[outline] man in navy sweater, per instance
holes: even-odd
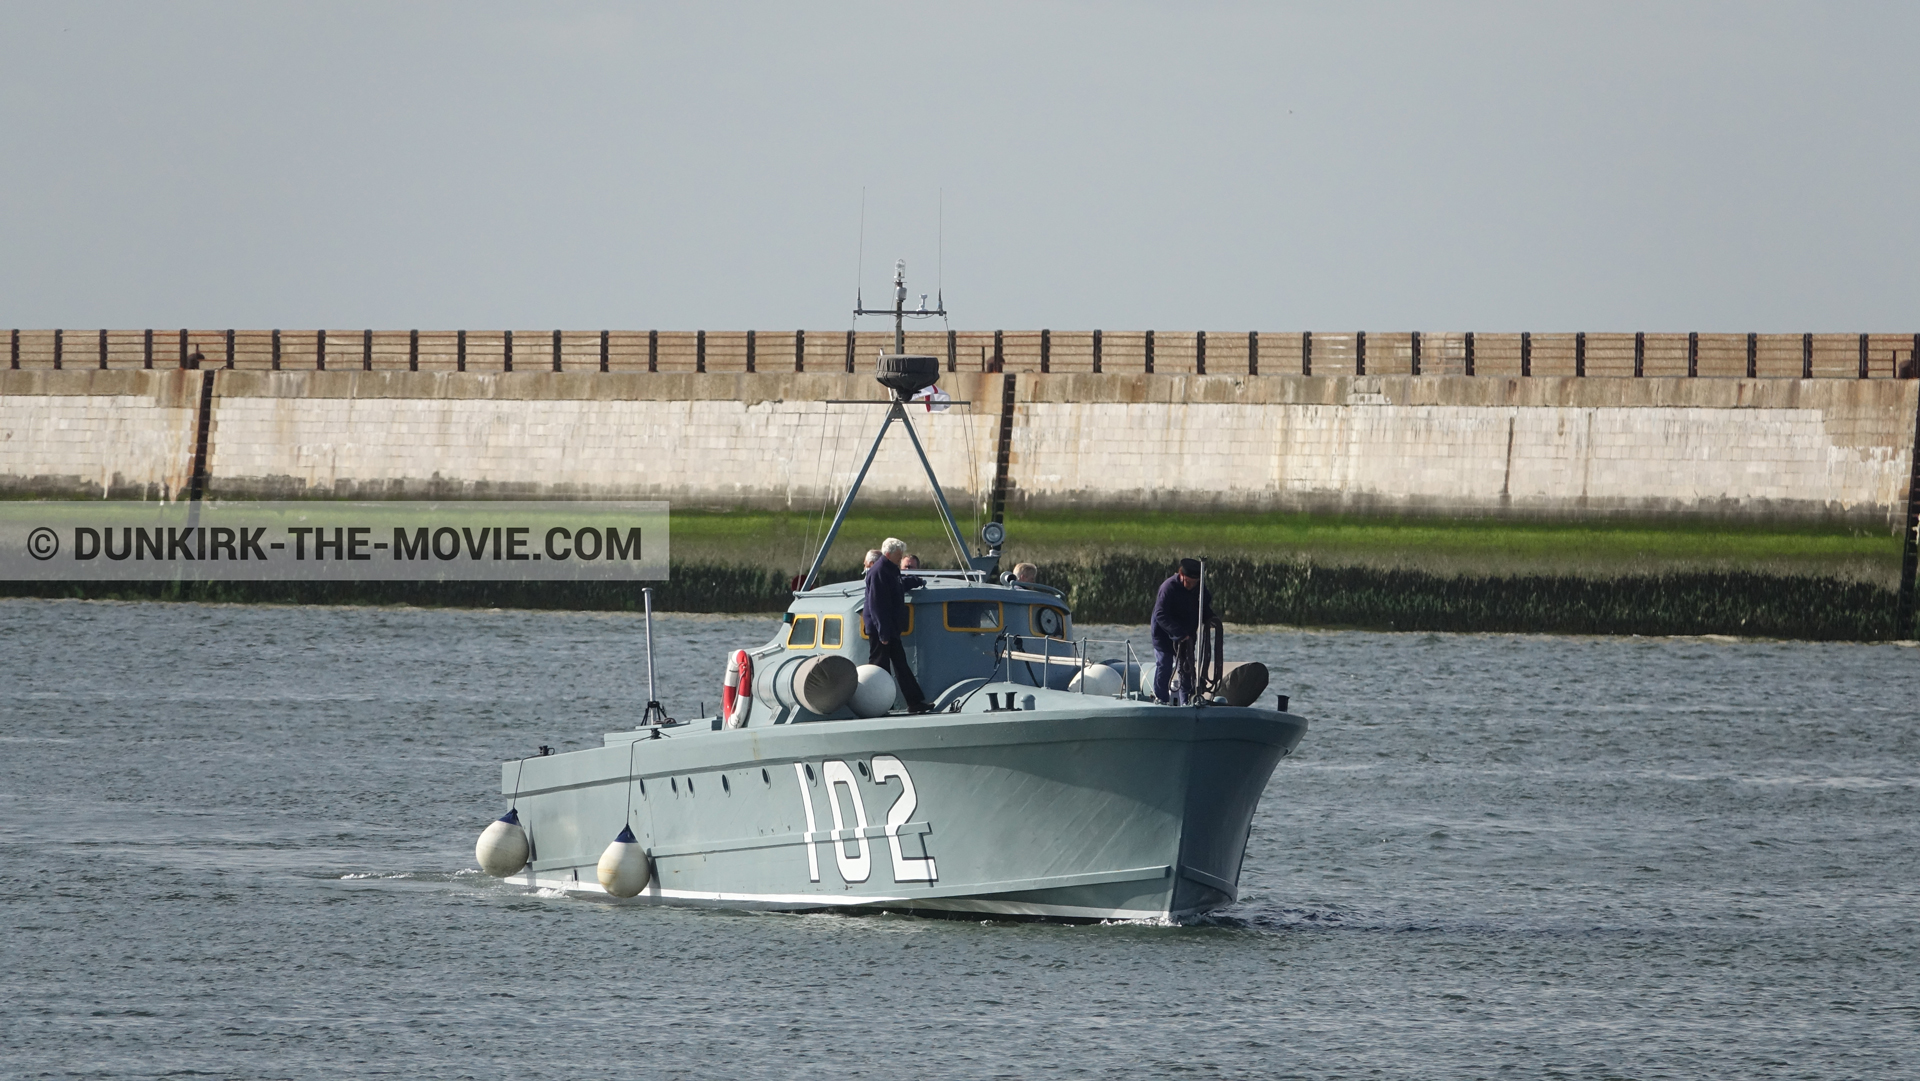
[[[904,541],[890,537],[883,542],[879,550],[882,556],[868,568],[865,577],[865,599],[862,618],[869,640],[869,663],[890,671],[912,712],[923,712],[928,708],[922,691],[908,664],[902,639],[908,625],[908,614],[904,591],[924,586],[924,580],[915,576],[902,576],[899,565],[906,552]]]
[[[1177,662],[1181,679],[1177,704],[1190,704],[1195,697],[1196,679],[1192,643],[1203,624],[1218,623],[1207,591],[1200,589],[1201,566],[1196,559],[1184,558],[1179,561],[1177,573],[1165,580],[1158,591],[1151,618],[1151,640],[1155,652],[1154,697],[1159,702],[1169,702],[1170,682]],[[1184,643],[1189,645],[1182,656],[1179,647]]]

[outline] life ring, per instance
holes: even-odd
[[[744,650],[736,650],[729,659],[722,689],[722,712],[725,727],[730,729],[743,727],[747,722],[751,708],[753,672],[751,656]]]

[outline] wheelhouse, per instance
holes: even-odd
[[[1032,681],[1035,685],[1066,684],[1076,670],[1067,667],[1075,652],[1072,613],[1059,591],[1047,586],[989,583],[980,574],[920,572],[927,585],[907,592],[908,622],[902,638],[908,661],[930,701],[938,702],[959,684],[993,678],[997,668],[1005,669],[1007,651],[1053,658],[1050,675]],[[852,581],[813,588],[795,596],[773,641],[757,652],[762,668],[772,671],[784,658],[838,653],[857,665],[868,663],[871,640],[863,617],[864,581]]]

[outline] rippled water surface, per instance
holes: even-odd
[[[473,872],[472,839],[500,809],[497,762],[544,743],[577,749],[632,721],[646,687],[638,619],[609,615],[0,601],[0,955],[0,1074],[23,1077],[1014,1077],[1054,1076],[1341,1077],[1920,1077],[1920,753],[1917,651],[1884,645],[1284,632],[1237,634],[1229,655],[1265,660],[1313,728],[1277,771],[1254,826],[1238,906],[1199,926],[1080,926],[634,908],[530,895]],[[662,696],[680,716],[716,701],[724,649],[766,639],[770,619],[661,618]]]

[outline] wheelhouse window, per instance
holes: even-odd
[[[837,649],[842,645],[843,637],[843,617],[836,615],[822,617],[821,622],[820,644],[821,648],[830,648]]]
[[[795,617],[790,627],[787,643],[788,649],[809,649],[815,647],[818,628],[818,617],[814,615],[800,615]]]
[[[946,629],[954,631],[975,632],[997,632],[1003,628],[1003,615],[1000,601],[949,601],[944,604],[944,616]]]

